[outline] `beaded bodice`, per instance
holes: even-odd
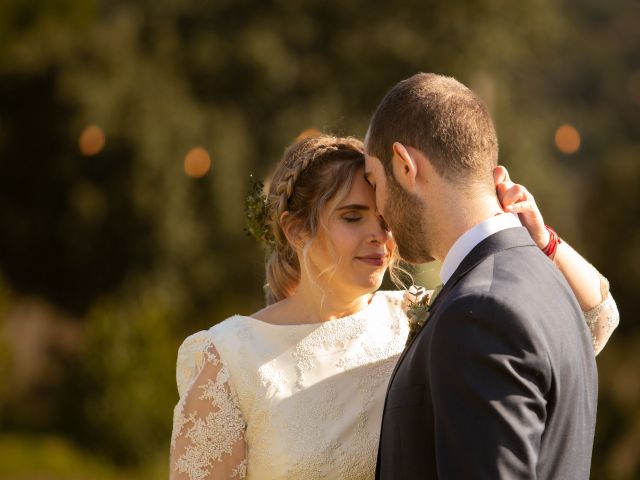
[[[354,315],[316,324],[290,325],[273,325],[245,316],[234,316],[206,331],[197,333],[188,338],[181,349],[178,365],[178,380],[181,396],[191,387],[187,384],[204,362],[215,363],[224,367],[212,383],[220,383],[218,390],[224,392],[226,388],[237,406],[232,408],[225,403],[224,409],[235,412],[223,415],[229,425],[237,425],[236,419],[241,414],[246,430],[246,478],[273,479],[320,479],[325,478],[368,479],[373,477],[385,393],[390,375],[407,337],[408,323],[401,307],[402,292],[377,292],[367,308]],[[193,451],[204,448],[206,439],[215,445],[221,442],[221,436],[214,433],[213,428],[220,428],[221,422],[211,422],[211,435],[201,434],[201,446],[191,445]],[[182,415],[178,404],[176,414],[178,428],[174,427],[174,438],[189,426],[188,415]],[[218,446],[205,448],[209,456],[220,457],[225,448]],[[225,433],[238,436],[243,432],[229,428]],[[211,478],[194,474],[190,478]],[[216,390],[209,385],[203,392]]]

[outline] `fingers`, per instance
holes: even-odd
[[[503,165],[499,165],[494,168],[493,173],[494,182],[496,186],[496,191],[498,199],[503,207],[509,205],[518,201],[517,192],[513,192],[509,191],[516,185],[510,180],[507,169]]]
[[[506,192],[502,204],[504,211],[512,213],[523,214],[532,218],[539,218],[541,221],[541,214],[533,196],[526,188],[517,184]]]
[[[515,204],[524,202],[529,201],[533,201],[533,198],[526,188],[521,185],[517,184],[512,184],[511,188],[497,186],[498,194],[499,199],[505,211],[507,207]]]
[[[532,202],[524,200],[526,201],[522,201],[508,205],[503,207],[505,211],[512,213],[528,213],[534,211],[534,205]]]
[[[499,165],[494,168],[493,174],[494,182],[496,186],[502,183],[512,184],[507,170],[503,165]]]

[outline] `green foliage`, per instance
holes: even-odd
[[[5,423],[7,412],[7,403],[9,395],[9,390],[11,385],[10,381],[12,369],[12,359],[11,352],[5,338],[4,329],[4,320],[10,307],[11,301],[10,292],[0,275],[0,377],[6,380],[0,383],[0,424]]]
[[[98,480],[143,480],[162,479],[166,478],[166,462],[153,466],[137,470],[117,468],[94,456],[88,454],[62,438],[47,436],[36,436],[0,435],[0,477],[15,480],[31,480],[35,479],[58,480],[83,480],[87,479]]]
[[[166,456],[171,429],[172,409],[177,400],[175,381],[175,362],[177,345],[171,330],[174,323],[174,317],[160,298],[147,297],[128,301],[124,304],[103,303],[95,307],[88,317],[84,352],[79,360],[80,367],[74,382],[78,391],[77,415],[75,419],[78,436],[84,446],[107,454],[120,463],[126,464],[150,462],[159,455]]]
[[[267,198],[264,192],[264,185],[262,181],[254,180],[245,199],[246,227],[246,232],[257,240],[267,248],[272,248],[275,243],[269,222],[269,210],[267,202]]]
[[[628,337],[618,335],[615,339],[616,345],[607,345],[607,351],[598,358],[598,366],[600,374],[598,416],[596,428],[595,455],[591,478],[599,478],[615,480],[621,479],[636,479],[640,470],[640,458],[637,453],[640,440],[640,378],[637,373],[640,368],[640,357],[637,353],[640,348],[640,335],[636,334]]]

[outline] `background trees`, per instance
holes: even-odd
[[[451,74],[476,90],[490,105],[501,141],[501,162],[535,194],[547,221],[610,278],[623,322],[598,361],[601,376],[599,416],[593,478],[636,478],[640,473],[637,446],[640,435],[639,327],[632,322],[638,310],[633,294],[640,288],[639,182],[640,178],[640,6],[632,0],[609,2],[565,0],[401,1],[390,4],[362,0],[182,1],[15,0],[0,4],[0,369],[4,380],[0,386],[0,451],[0,472],[48,472],[55,479],[47,443],[29,439],[62,438],[80,453],[99,456],[97,462],[132,467],[166,462],[171,410],[177,396],[173,382],[175,353],[181,338],[237,312],[248,313],[262,305],[262,250],[243,233],[243,200],[251,174],[265,178],[285,147],[308,127],[362,137],[375,104],[397,80],[421,70]],[[562,124],[570,124],[579,134],[579,147],[566,142],[556,134]],[[42,460],[41,467],[19,461],[22,451]],[[85,463],[68,460],[79,472]]]

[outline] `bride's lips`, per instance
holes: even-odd
[[[386,255],[368,255],[366,256],[356,257],[356,259],[368,264],[372,266],[379,267],[384,266],[386,262]]]

